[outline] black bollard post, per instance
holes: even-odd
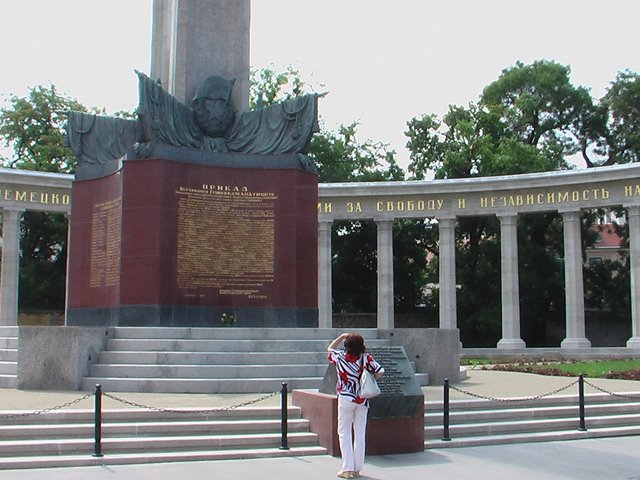
[[[580,420],[579,427],[579,431],[586,431],[585,416],[585,408],[584,385],[584,375],[580,373],[578,382],[579,396],[579,414]]]
[[[95,422],[94,435],[95,440],[94,445],[94,457],[103,457],[101,446],[101,428],[102,420],[101,416],[102,412],[102,394],[101,385],[97,383],[95,391],[95,399],[94,422]]]
[[[443,434],[442,441],[450,441],[451,439],[449,433],[449,424],[450,420],[449,415],[450,411],[449,398],[449,379],[445,377],[444,382],[444,387],[443,410]]]
[[[287,383],[283,382],[281,392],[281,443],[280,450],[289,450],[287,437],[288,433],[288,409],[287,405],[288,401],[287,394],[288,392],[287,387]]]

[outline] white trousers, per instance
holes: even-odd
[[[358,471],[362,470],[365,456],[365,440],[368,408],[361,404],[356,403],[338,396],[338,434],[342,457],[342,471]]]

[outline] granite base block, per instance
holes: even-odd
[[[146,305],[132,305],[109,308],[76,308],[67,310],[67,325],[97,326],[140,326],[163,327],[226,327],[220,320],[223,313],[234,313],[237,319],[234,326],[239,327],[274,328],[318,328],[318,314],[317,309],[309,308],[254,308],[243,307],[233,308],[178,306]]]
[[[82,378],[88,376],[90,364],[97,362],[99,353],[106,349],[107,340],[113,335],[111,329],[103,327],[20,327],[18,338],[18,369],[17,388],[23,390],[79,390]]]
[[[391,345],[403,346],[410,361],[415,363],[418,372],[425,372],[429,374],[429,384],[434,385],[442,385],[446,377],[453,383],[459,382],[460,370],[460,350],[459,329],[422,328],[398,328],[396,329],[378,329],[379,338],[389,339]]]
[[[381,455],[420,452],[424,450],[424,403],[421,404],[412,417],[368,418],[366,438],[366,455]],[[317,435],[320,445],[326,449],[331,456],[341,456],[337,428],[337,397],[314,390],[294,390],[292,396],[292,403],[302,409],[302,417],[309,420],[310,430]]]

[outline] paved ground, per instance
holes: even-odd
[[[533,479],[640,480],[640,436],[558,442],[460,448],[427,451],[417,454],[369,457],[366,462],[362,478],[375,479],[411,480],[430,478],[441,480],[479,479],[483,478],[528,480]],[[89,478],[93,480],[172,480],[176,478],[261,479],[302,478],[310,480],[335,478],[340,465],[339,459],[328,456],[312,457],[163,464],[0,471],[0,479],[51,480],[76,480]],[[470,370],[468,378],[455,386],[473,393],[503,398],[534,396],[562,388],[572,383],[575,379],[562,377],[549,377],[527,374],[478,370]],[[253,399],[257,395],[194,395],[123,393],[117,395],[129,400],[157,407],[200,407],[227,406]],[[0,388],[0,411],[43,409],[75,399],[83,395],[77,392],[26,392]],[[640,382],[612,380],[588,380],[595,385],[612,392],[640,392]],[[436,400],[442,398],[442,386],[430,386],[423,389],[428,400]],[[104,408],[121,408],[126,406],[106,398]],[[92,399],[86,399],[73,408],[92,408]],[[279,405],[279,397],[272,397],[259,404]],[[451,393],[452,398],[470,398],[454,389]],[[578,387],[574,385],[560,394],[575,394]],[[586,393],[598,391],[587,385]]]
[[[388,480],[416,480],[420,479],[461,480],[491,479],[496,480],[563,480],[567,479],[594,480],[640,480],[640,437],[617,438],[498,446],[473,447],[427,451],[423,453],[387,456],[368,457],[363,472],[363,479]],[[252,480],[291,479],[318,480],[334,479],[341,463],[339,459],[327,456],[297,458],[244,460],[163,464],[1,471],[0,478],[4,480],[173,480],[177,478],[192,479],[231,479]]]

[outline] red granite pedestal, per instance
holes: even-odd
[[[424,450],[424,402],[420,404],[411,417],[368,418],[366,438],[366,455],[378,455],[420,452]],[[341,455],[337,431],[337,397],[313,390],[294,390],[292,394],[292,404],[301,407],[303,417],[310,421],[310,430],[318,435],[320,445],[326,448],[329,454],[335,456]]]
[[[68,311],[68,325],[171,326],[222,326],[221,315],[225,313],[237,316],[236,326],[257,327],[317,327],[317,174],[300,167],[296,154],[268,157],[245,155],[239,159],[230,154],[207,154],[206,163],[163,158],[125,160],[120,170],[105,177],[73,181],[72,195]]]

